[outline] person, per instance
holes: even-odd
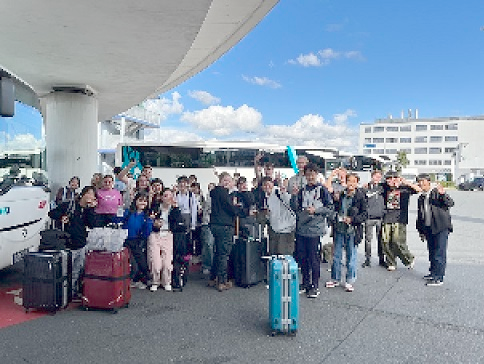
[[[190,186],[190,191],[194,197],[197,207],[197,213],[195,229],[191,231],[192,233],[193,255],[199,257],[201,254],[202,249],[201,234],[201,223],[203,211],[202,210],[203,203],[205,199],[201,190],[199,182],[193,182]]]
[[[140,173],[140,175],[142,175],[146,177],[149,182],[153,181],[152,180],[152,166],[150,165],[144,165]]]
[[[151,233],[148,238],[148,251],[147,249],[148,264],[151,276],[151,282],[150,291],[155,292],[160,285],[167,291],[172,291],[171,283],[172,279],[173,263],[173,231],[176,231],[181,221],[181,214],[179,209],[176,205],[172,191],[169,189],[164,189],[162,196],[162,201],[155,216]]]
[[[136,166],[136,161],[132,161],[127,164],[125,168],[115,167],[114,172],[116,180],[115,183],[114,188],[118,189],[122,193],[123,199],[123,205],[126,210],[131,206],[135,193],[136,187],[136,181],[134,180],[132,175],[129,171]]]
[[[326,233],[326,218],[332,219],[334,214],[334,208],[332,199],[326,187],[317,182],[319,169],[314,163],[308,163],[305,168],[304,173],[307,181],[307,185],[299,190],[298,194],[291,197],[291,207],[295,211],[297,216],[296,233],[296,240],[297,256],[300,263],[303,281],[300,289],[306,292],[308,298],[317,298],[320,293],[319,289],[320,267],[320,258],[319,251],[320,237]]]
[[[290,206],[291,195],[284,189],[276,187],[273,182],[269,177],[262,178],[262,186],[267,198],[268,211],[269,229],[269,255],[294,255],[295,239],[296,215]]]
[[[87,232],[86,228],[93,228],[97,222],[96,214],[94,209],[97,204],[95,193],[95,188],[92,186],[86,186],[81,191],[80,195],[74,200],[63,202],[47,214],[53,219],[57,220],[65,226],[65,231],[70,234],[70,239],[66,248],[70,249],[72,253],[72,287],[73,297],[78,299],[81,293],[80,283],[80,279],[84,265],[86,250],[85,248],[86,244]]]
[[[95,173],[94,173],[91,179],[91,186],[95,187],[97,189],[95,190],[102,188],[102,182],[103,174],[98,172],[97,172]]]
[[[187,253],[193,253],[193,244],[192,235],[196,227],[198,214],[198,205],[197,200],[195,196],[189,189],[188,181],[188,177],[184,176],[180,176],[177,180],[177,184],[178,188],[175,198],[177,205],[180,209],[182,214],[184,227],[185,227],[185,240],[184,246],[186,247]]]
[[[373,238],[373,232],[375,229],[377,241],[377,249],[379,260],[379,266],[385,266],[385,263],[381,238],[381,233],[382,219],[384,212],[384,208],[383,189],[381,184],[382,174],[381,170],[374,170],[371,174],[371,180],[365,187],[368,204],[368,218],[364,225],[365,237],[365,260],[362,265],[363,268],[367,267],[371,267],[371,245]]]
[[[229,190],[233,184],[232,178],[228,172],[223,172],[219,174],[219,184],[210,192],[211,200],[210,228],[214,239],[214,259],[210,275],[210,279],[208,286],[216,287],[219,292],[232,288],[232,283],[227,280],[227,264],[228,258],[232,249],[234,228],[234,217],[242,215],[240,208],[233,204],[233,200],[229,194]]]
[[[60,205],[62,202],[66,202],[73,201],[77,198],[78,194],[77,190],[80,186],[80,181],[79,177],[75,176],[74,176],[70,178],[68,185],[59,189],[56,194],[55,200],[56,206]]]
[[[428,249],[430,266],[428,275],[424,276],[427,281],[426,286],[439,286],[443,284],[446,267],[447,248],[448,236],[453,230],[449,209],[454,206],[454,201],[445,191],[441,184],[437,184],[436,187],[432,188],[429,174],[420,174],[418,177],[418,183],[422,191],[418,201],[418,205],[416,226],[422,240],[426,240]]]
[[[346,252],[346,275],[345,290],[348,292],[353,292],[357,274],[357,248],[363,237],[363,224],[366,220],[368,216],[368,207],[365,190],[358,188],[359,176],[355,173],[348,173],[346,176],[346,189],[342,192],[338,199],[334,201],[337,218],[334,224],[334,249],[331,273],[331,280],[325,283],[327,288],[332,288],[339,285],[341,278],[341,272],[343,247]]]
[[[125,241],[124,245],[129,248],[133,261],[131,273],[132,284],[133,288],[146,289],[150,275],[147,263],[146,251],[147,239],[151,232],[152,226],[152,220],[148,213],[148,197],[144,192],[137,193],[130,208],[126,210],[122,219],[123,227],[128,230],[128,235]]]
[[[162,180],[158,178],[154,178],[151,183],[151,187],[152,195],[151,202],[149,208],[151,213],[149,214],[157,214],[159,211],[160,207],[163,202],[163,194],[165,190],[164,187]]]
[[[96,196],[98,201],[96,211],[100,219],[100,226],[105,226],[113,221],[116,216],[123,217],[123,201],[121,193],[117,190],[113,188],[113,176],[109,175],[105,175],[103,178],[103,187],[97,190]]]
[[[248,186],[247,179],[242,176],[237,180],[236,185],[237,189],[232,194],[235,203],[242,209],[243,213],[239,220],[239,233],[242,237],[246,238],[251,237],[255,239],[259,238],[257,229],[256,225],[255,212],[255,199],[252,191],[249,191]]]
[[[214,239],[210,229],[211,200],[210,193],[215,187],[215,183],[208,183],[208,192],[202,206],[201,236],[202,246],[202,272],[204,276],[208,276],[210,272],[213,262],[213,253]]]
[[[414,266],[415,258],[410,252],[407,245],[407,235],[408,213],[409,200],[411,195],[421,192],[421,188],[416,184],[410,182],[400,177],[396,171],[389,171],[385,176],[385,182],[382,186],[385,205],[385,210],[382,222],[382,241],[383,249],[386,259],[387,271],[396,271],[396,257],[399,257],[402,262],[411,270]]]
[[[304,169],[306,165],[307,165],[309,161],[307,157],[305,156],[298,156],[296,160],[296,164],[298,169],[298,173],[291,177],[288,182],[287,191],[292,194],[297,194],[299,190],[300,189],[304,187],[307,183],[306,179],[304,175]]]

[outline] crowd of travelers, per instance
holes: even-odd
[[[232,255],[234,236],[268,242],[266,248],[268,255],[293,255],[301,270],[300,293],[304,293],[310,298],[317,298],[320,294],[319,284],[321,260],[329,262],[331,277],[325,284],[326,289],[342,285],[347,292],[353,292],[358,270],[357,247],[364,240],[365,259],[361,268],[371,268],[372,242],[376,236],[379,265],[391,272],[397,268],[397,258],[409,269],[413,268],[415,260],[407,245],[408,210],[411,194],[420,193],[416,226],[422,240],[427,242],[430,263],[429,274],[424,277],[428,286],[442,286],[445,273],[448,234],[453,230],[449,210],[453,205],[453,201],[440,184],[432,185],[429,174],[418,175],[417,184],[404,179],[392,170],[383,175],[381,170],[373,170],[369,183],[361,185],[359,175],[337,167],[326,179],[321,175],[318,167],[303,156],[297,158],[298,173],[289,179],[283,179],[268,158],[260,154],[254,159],[255,177],[250,188],[246,177],[225,172],[217,174],[219,184],[208,184],[208,193],[203,195],[196,176],[179,176],[176,186],[166,187],[160,178],[152,178],[152,167],[145,166],[136,180],[130,173],[134,162],[123,168],[115,167],[112,175],[94,174],[89,185],[79,190],[82,181],[77,177],[72,177],[67,186],[59,189],[55,197],[55,207],[48,214],[71,234],[70,248],[73,254],[73,287],[75,296],[80,294],[80,280],[86,252],[86,240],[90,229],[97,227],[115,226],[127,229],[127,237],[124,243],[131,253],[131,283],[134,288],[156,291],[161,287],[165,291],[179,291],[185,283],[190,262],[198,260],[209,287],[214,287],[221,292],[229,289],[233,286]],[[322,238],[327,234],[332,242],[322,245]],[[343,252],[345,252],[346,273],[343,278]]]

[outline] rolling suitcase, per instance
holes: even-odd
[[[246,238],[238,236],[240,237],[235,238],[234,253],[234,272],[235,284],[242,287],[249,287],[257,284],[264,280],[265,272],[265,267],[262,259],[263,251],[263,246],[261,242],[251,237]]]
[[[299,317],[299,289],[298,268],[297,264],[292,256],[272,256],[269,262],[269,316],[272,336],[281,333],[289,335],[296,335],[298,329]]]
[[[72,253],[66,250],[54,251],[48,251],[29,253],[24,258],[23,293],[23,306],[27,312],[31,309],[39,309],[53,311],[66,307],[72,299]]]
[[[129,252],[127,248],[123,248],[120,252],[96,251],[88,251],[86,255],[85,266],[85,270],[83,280],[83,286],[82,305],[84,309],[94,308],[101,309],[108,309],[116,313],[119,308],[128,306],[131,298],[130,283],[130,275]]]

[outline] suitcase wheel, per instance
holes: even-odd
[[[276,336],[276,332],[274,331],[272,331],[271,334],[272,337],[275,337]]]
[[[86,306],[81,306],[81,308],[83,311],[87,311],[90,309]]]
[[[111,313],[113,314],[117,314],[118,313],[118,309],[112,309]]]

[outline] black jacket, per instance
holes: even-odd
[[[352,221],[351,224],[355,229],[355,244],[358,245],[362,241],[363,237],[363,224],[368,218],[368,205],[365,190],[357,188],[353,197],[351,205],[348,210],[348,217],[351,217]],[[344,191],[338,200],[335,201],[335,211],[338,212],[340,211],[343,197],[346,193],[346,191]]]
[[[437,234],[447,229],[451,233],[453,230],[449,208],[454,206],[454,200],[446,193],[440,194],[436,188],[434,188],[429,193],[429,203],[431,215],[431,224],[430,228],[432,234]],[[424,204],[425,196],[421,194],[418,200],[418,206],[416,227],[420,234],[424,234],[425,228],[425,217]]]
[[[237,216],[243,216],[242,210],[238,207],[233,204],[233,198],[229,195],[229,191],[225,188],[221,186],[217,186],[210,192],[211,200],[211,207],[210,224],[213,225],[234,226],[234,218]]]
[[[65,231],[69,233],[71,238],[66,248],[75,250],[83,248],[86,244],[87,232],[86,227],[92,228],[96,226],[98,222],[97,214],[94,212],[94,208],[88,207],[84,208],[76,201],[73,207],[71,202],[65,202],[49,212],[49,216],[53,219],[60,220],[62,216],[68,215],[69,221],[65,227]]]

